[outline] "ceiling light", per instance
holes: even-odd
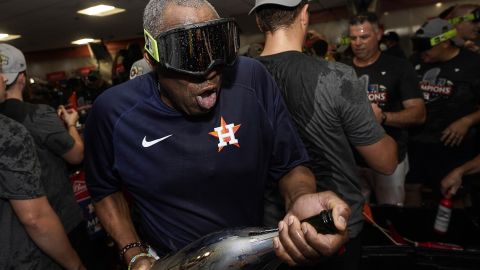
[[[389,12],[384,12],[384,15],[387,16],[389,15]]]
[[[94,6],[89,8],[77,11],[77,13],[78,13],[91,16],[107,16],[123,12],[125,11],[125,9],[117,8],[113,6],[105,5],[100,5]]]
[[[438,2],[434,5],[438,8],[442,7],[443,3],[442,5],[442,2]]]
[[[21,35],[12,35],[4,33],[0,33],[0,41],[7,41],[16,39],[21,37]]]
[[[73,44],[78,45],[82,45],[94,42],[100,42],[100,40],[96,39],[88,38],[84,38],[82,39],[77,40],[70,42]]]

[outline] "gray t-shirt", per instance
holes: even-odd
[[[23,124],[34,138],[41,167],[41,178],[49,201],[52,207],[60,218],[67,233],[71,232],[74,228],[80,224],[83,219],[83,215],[79,206],[74,197],[72,186],[68,178],[66,163],[61,156],[73,148],[74,142],[73,138],[69,135],[62,122],[57,115],[54,109],[46,105],[40,104],[32,104],[14,99],[9,99],[0,105],[0,113],[5,115]]]
[[[24,226],[19,220],[10,204],[10,200],[26,200],[46,196],[40,178],[40,166],[35,151],[33,140],[24,127],[12,120],[0,114],[0,231],[0,269],[30,270],[33,269],[62,269],[56,264],[39,249],[31,239],[25,230]]]
[[[354,157],[351,147],[371,145],[379,141],[385,134],[383,128],[377,123],[366,94],[366,86],[358,80],[353,69],[343,64],[316,59],[299,52],[290,51],[273,55],[258,58],[267,68],[275,79],[282,93],[291,115],[306,146],[311,159],[311,167],[316,177],[318,190],[332,190],[345,200],[351,207],[352,212],[349,222],[349,234],[351,238],[356,237],[362,228],[362,209],[364,201],[361,191]]]

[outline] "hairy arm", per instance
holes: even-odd
[[[386,119],[384,125],[401,128],[407,127],[415,125],[420,125],[424,123],[426,118],[426,112],[425,105],[423,99],[417,98],[413,99],[409,99],[402,102],[404,109],[400,111],[396,112],[384,112]]]
[[[50,205],[46,197],[45,196],[27,200],[10,200],[13,209],[20,221],[24,226],[28,234],[41,250],[66,269],[85,269],[77,254],[70,244],[69,240],[58,217]]]
[[[280,192],[284,199],[287,212],[291,205],[296,199],[302,195],[316,192],[316,187],[315,178],[311,170],[303,166],[298,166],[293,169],[280,180],[279,186]]]

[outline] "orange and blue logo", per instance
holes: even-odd
[[[235,125],[234,123],[228,124],[227,125],[223,117],[221,117],[221,122],[219,127],[214,128],[214,131],[208,133],[210,135],[219,139],[218,148],[218,152],[219,152],[226,146],[230,145],[234,145],[240,149],[240,145],[238,140],[235,136],[235,134],[239,129],[241,125]]]

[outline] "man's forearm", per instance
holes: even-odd
[[[297,166],[284,176],[282,178],[279,183],[279,189],[285,201],[285,205],[287,212],[292,203],[300,196],[304,194],[315,193],[316,191],[316,183],[315,178],[311,170],[306,167],[302,166]]]
[[[464,175],[468,175],[480,172],[480,154],[473,159],[467,162],[458,168],[459,169],[461,170],[463,176]]]
[[[128,205],[122,193],[118,192],[104,198],[100,201],[94,204],[96,213],[105,229],[115,241],[119,249],[123,248],[128,244],[140,241],[140,239],[131,221],[130,212]],[[139,253],[144,252],[141,248],[131,248],[125,253],[124,260],[128,263],[132,257]]]
[[[478,110],[461,118],[462,119],[468,122],[468,124],[470,127],[472,126],[480,123],[480,110]]]
[[[13,203],[15,209],[19,211],[24,211],[25,207],[30,208],[35,208],[34,213],[23,215],[19,212],[17,214],[25,227],[28,234],[40,249],[63,267],[66,269],[83,269],[80,259],[70,243],[63,226],[57,215],[51,207],[46,198],[47,197],[31,200],[31,206],[25,205],[26,201],[21,202],[23,205],[23,209],[16,207],[17,203]]]
[[[423,124],[425,120],[425,112],[424,108],[420,107],[411,107],[398,112],[384,112],[386,119],[383,125],[401,128],[417,125]]]
[[[77,128],[74,126],[70,125],[69,127],[68,125],[68,132],[70,136],[74,139],[75,144],[79,145],[77,146],[80,147],[81,147],[82,152],[84,147],[83,141],[79,133],[78,132]]]
[[[70,150],[67,152],[62,156],[68,163],[73,164],[79,164],[83,161],[84,155],[84,146],[83,141],[74,125],[70,125],[67,127],[69,135],[73,138],[74,142],[74,143]]]

